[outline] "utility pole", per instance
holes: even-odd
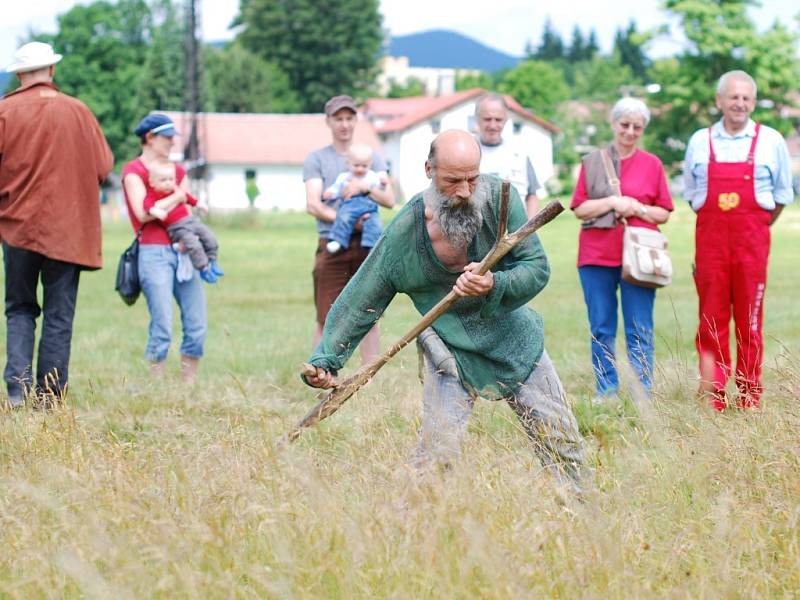
[[[198,0],[186,0],[187,21],[186,42],[186,80],[185,111],[188,117],[189,133],[184,152],[184,159],[190,179],[205,191],[205,180],[206,170],[204,146],[204,135],[201,141],[201,132],[204,128],[201,97],[202,63],[200,56],[200,8]]]

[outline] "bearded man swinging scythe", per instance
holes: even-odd
[[[371,254],[335,302],[327,318],[322,338],[302,376],[308,385],[319,388],[337,387],[335,376],[398,291],[408,294],[421,314],[438,314],[430,327],[410,333],[387,352],[377,367],[362,369],[368,377],[415,336],[424,359],[423,421],[412,464],[420,469],[437,463],[446,465],[456,457],[476,397],[507,401],[519,418],[543,465],[562,483],[580,493],[586,452],[557,374],[545,350],[542,317],[525,305],[544,288],[549,278],[549,264],[537,235],[529,235],[539,224],[526,223],[525,209],[513,187],[510,201],[501,202],[501,181],[495,177],[479,175],[480,149],[473,136],[464,131],[452,130],[440,134],[432,143],[425,168],[432,185],[412,199],[393,220]],[[487,260],[505,236],[506,218],[509,230],[529,230],[509,244],[494,271],[487,270]],[[314,423],[336,409],[344,400],[325,413],[324,400],[298,427]]]

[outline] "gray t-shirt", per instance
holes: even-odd
[[[305,160],[303,167],[303,182],[317,178],[322,180],[322,190],[326,189],[332,185],[340,173],[348,171],[346,156],[337,152],[331,144],[318,150],[311,152]],[[387,166],[383,158],[377,154],[373,154],[372,170],[379,173],[387,171]],[[317,230],[320,237],[327,237],[333,224],[317,219]],[[341,202],[340,198],[329,200],[321,199],[322,203],[337,210]]]

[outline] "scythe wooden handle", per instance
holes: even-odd
[[[329,416],[337,410],[398,352],[412,341],[461,298],[452,291],[425,314],[421,320],[399,340],[393,344],[383,353],[349,377],[336,384],[318,404],[309,411],[302,420],[298,422],[288,435],[289,442],[298,438],[303,429],[310,427]],[[484,274],[499,262],[511,249],[544,225],[550,222],[565,209],[558,201],[551,202],[512,234],[506,233],[508,206],[509,183],[504,181],[502,189],[500,216],[497,241],[475,271],[479,274]],[[305,375],[312,375],[316,373],[316,367],[305,362],[300,371]]]

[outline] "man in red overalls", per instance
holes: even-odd
[[[685,195],[697,213],[696,234],[695,281],[699,299],[699,323],[696,341],[700,362],[700,394],[710,396],[713,408],[722,412],[728,405],[725,388],[732,367],[729,346],[729,322],[733,315],[737,353],[735,374],[739,408],[758,408],[762,391],[761,372],[763,357],[762,322],[771,226],[785,205],[793,200],[788,151],[784,140],[775,129],[755,123],[749,118],[756,104],[756,83],[744,71],[732,71],[722,76],[717,89],[716,104],[723,116],[719,122],[694,134],[688,144],[684,169]]]

